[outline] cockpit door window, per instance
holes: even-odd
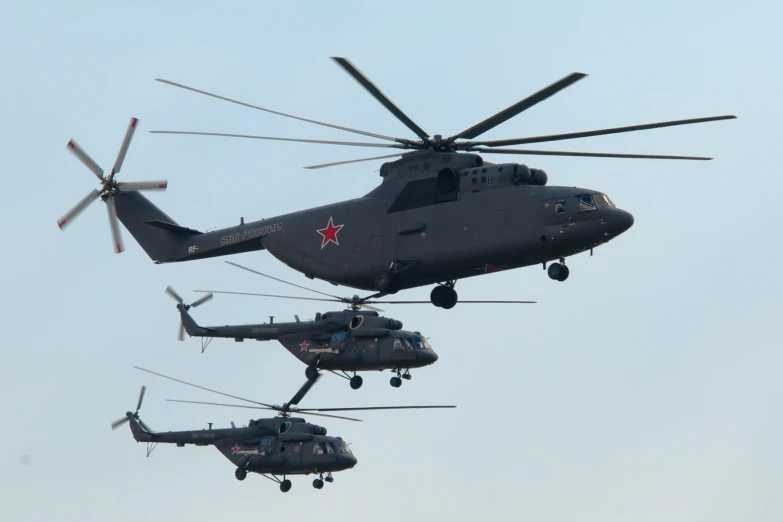
[[[582,212],[589,211],[593,211],[597,209],[596,205],[594,201],[593,196],[589,195],[584,195],[580,197],[579,204],[579,211]]]

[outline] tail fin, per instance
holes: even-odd
[[[181,319],[186,332],[192,337],[201,337],[210,336],[216,329],[210,328],[200,327],[181,304],[178,308],[180,309]]]
[[[181,258],[187,251],[187,240],[189,236],[200,235],[200,232],[180,226],[139,192],[135,191],[119,191],[114,196],[116,211],[119,219],[152,260],[156,262],[164,262]]]
[[[154,440],[153,436],[154,432],[147,431],[139,422],[136,418],[131,412],[127,412],[126,414],[129,420],[130,428],[134,438],[138,442],[149,442]]]

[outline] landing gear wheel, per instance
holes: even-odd
[[[362,385],[363,384],[363,380],[361,376],[355,375],[350,380],[350,387],[355,390],[359,389]]]
[[[313,380],[317,378],[318,374],[317,368],[314,366],[308,366],[306,369],[305,374],[307,379],[309,380]]]
[[[447,288],[447,292],[446,292],[444,301],[441,307],[445,309],[450,309],[454,307],[458,301],[458,295],[456,291],[452,288]]]
[[[569,271],[568,267],[563,264],[559,263],[552,263],[549,267],[547,271],[548,275],[551,279],[556,280],[561,282],[566,280],[569,275]]]
[[[289,491],[291,489],[292,485],[291,481],[287,479],[284,479],[280,484],[280,488],[281,492],[285,493]]]
[[[392,377],[390,381],[391,386],[397,388],[398,388],[401,386],[402,382],[402,380],[398,377]]]
[[[315,479],[313,482],[313,487],[316,489],[322,489],[324,485],[324,481],[320,479]]]
[[[446,294],[448,294],[448,288],[442,285],[438,285],[431,291],[430,299],[433,305],[437,307],[442,307],[446,299]]]
[[[246,470],[242,468],[237,468],[235,471],[235,476],[237,480],[241,481],[245,479],[247,474]]]
[[[324,480],[329,483],[330,483],[334,482],[334,478],[333,478],[330,473]]]
[[[411,374],[406,372],[406,373],[401,376],[402,378],[407,380],[411,380],[412,376]]]

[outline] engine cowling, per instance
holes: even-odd
[[[530,184],[543,186],[547,184],[548,180],[548,175],[544,170],[540,169],[531,169],[531,175]]]

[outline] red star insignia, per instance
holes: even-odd
[[[240,448],[237,443],[236,445],[231,448],[232,450],[232,455],[234,454],[238,454]]]
[[[305,340],[300,344],[299,343],[300,351],[308,351],[308,348],[310,344]]]
[[[485,272],[488,273],[495,272],[501,270],[501,268],[497,266],[486,264],[485,267]]]
[[[344,224],[334,225],[332,216],[330,216],[327,226],[324,228],[316,231],[322,236],[322,242],[321,249],[331,242],[339,246],[339,242],[337,236],[338,232],[344,227]]]

